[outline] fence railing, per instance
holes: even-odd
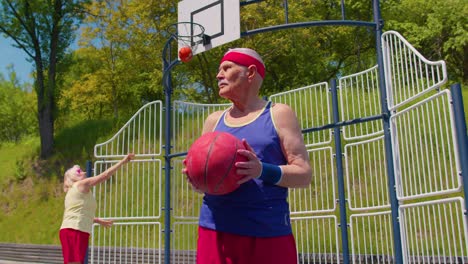
[[[382,36],[386,86],[390,102],[387,106],[380,86],[378,72],[383,69],[380,65],[353,75],[338,78],[339,86],[321,83],[290,90],[269,96],[271,102],[289,104],[298,116],[314,173],[312,183],[308,188],[289,190],[288,201],[290,205],[292,227],[298,249],[299,263],[316,263],[317,259],[326,263],[421,263],[467,263],[468,251],[466,204],[462,179],[461,165],[468,163],[457,154],[466,146],[457,144],[455,114],[464,110],[453,110],[451,91],[445,89],[446,71],[444,62],[429,62],[396,32],[389,32]],[[202,196],[192,190],[181,172],[186,151],[200,134],[205,119],[210,113],[228,108],[229,104],[203,104],[175,101],[173,107],[161,108],[162,102],[145,105],[113,138],[95,147],[96,161],[94,171],[96,176],[127,151],[132,149],[138,158],[126,165],[109,181],[94,190],[98,203],[98,217],[117,220],[115,229],[99,233],[93,231],[91,246],[123,248],[127,246],[146,248],[162,254],[162,247],[173,258],[191,254],[196,248],[197,222]],[[171,122],[164,123],[170,135],[169,155],[163,157],[161,131],[163,124],[161,111],[171,111],[167,117]],[[381,108],[388,108],[391,112],[383,114]],[[162,170],[169,173],[163,177]]]

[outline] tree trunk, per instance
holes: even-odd
[[[38,117],[39,129],[41,145],[40,158],[45,159],[52,155],[54,146],[54,131],[53,108],[53,94],[47,86],[46,88],[46,83],[44,77],[43,65],[39,55],[35,58],[36,62],[36,66],[37,76],[35,86],[38,97],[37,100]],[[40,50],[37,50],[38,54],[41,55]]]
[[[48,157],[53,153],[54,137],[53,139],[54,124],[52,114],[52,106],[46,102],[40,109],[38,113],[39,128],[41,145],[41,151],[40,155],[43,160]]]

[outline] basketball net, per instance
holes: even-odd
[[[200,44],[205,44],[206,40],[204,33],[205,30],[203,26],[197,23],[189,22],[179,22],[169,26],[167,30],[177,41],[178,45],[178,51],[183,47],[190,47],[194,55],[199,45]]]

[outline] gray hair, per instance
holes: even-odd
[[[64,182],[63,187],[65,192],[66,192],[72,187],[73,183],[74,183],[78,180],[76,176],[77,174],[77,169],[81,168],[80,167],[79,165],[74,165],[74,166],[70,168],[65,172],[64,177]]]

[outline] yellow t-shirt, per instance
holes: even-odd
[[[60,229],[69,228],[82,231],[84,232],[91,233],[94,217],[95,212],[97,205],[96,201],[91,191],[87,193],[83,193],[78,190],[76,184],[73,184],[71,188],[67,192],[65,199],[65,207],[63,219],[62,224]]]

